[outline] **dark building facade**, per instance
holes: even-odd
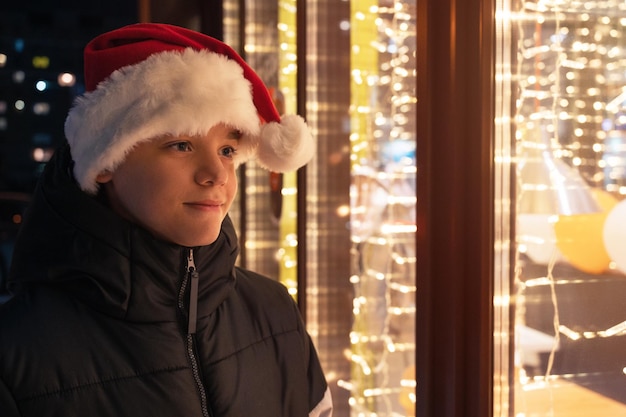
[[[84,91],[82,68],[82,51],[86,43],[97,34],[138,20],[138,10],[136,2],[121,0],[95,1],[61,1],[28,0],[24,1],[5,1],[0,6],[0,299],[12,252],[13,243],[21,222],[21,216],[27,205],[40,173],[56,147],[64,141],[64,122],[68,111],[75,97]]]
[[[63,126],[66,114],[75,96],[83,92],[82,59],[82,50],[86,42],[99,33],[138,20],[137,3],[119,0],[90,2],[37,0],[4,2],[0,7],[0,191],[30,193],[44,164],[49,158],[54,148],[64,140]]]

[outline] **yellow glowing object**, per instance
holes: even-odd
[[[282,197],[282,208],[279,222],[281,246],[279,265],[279,279],[288,289],[290,294],[296,299],[298,291],[297,278],[297,176],[295,172],[282,174],[283,187],[281,191]],[[296,41],[296,0],[282,0],[279,4],[279,42],[281,46],[279,57],[280,67],[278,88],[282,95],[283,103],[280,112],[293,114],[297,113],[296,92],[297,88]]]
[[[604,245],[603,236],[603,226],[608,214],[604,212],[595,213],[559,216],[554,225],[556,240],[556,245],[561,253],[570,264],[582,271],[592,274],[599,274],[607,270],[611,260]]]
[[[607,270],[611,259],[605,247],[603,235],[604,224],[609,212],[618,203],[617,199],[610,194],[602,190],[593,188],[591,192],[593,196],[602,210],[601,212],[562,216],[559,216],[554,225],[557,246],[569,263],[582,271],[593,274],[599,274]]]

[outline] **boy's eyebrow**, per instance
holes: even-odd
[[[237,129],[231,129],[228,134],[228,139],[230,139],[239,141],[243,136],[243,132],[241,130]]]

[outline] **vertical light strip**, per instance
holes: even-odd
[[[320,296],[320,272],[328,272],[326,260],[320,257],[320,234],[325,232],[326,225],[319,220],[320,216],[325,215],[327,206],[321,202],[320,192],[324,192],[327,188],[323,187],[328,179],[320,166],[320,144],[318,144],[317,154],[306,168],[306,174],[307,192],[306,197],[307,237],[306,255],[307,259],[306,269],[307,288],[301,290],[306,292],[306,319],[307,329],[315,343],[320,343],[320,334],[323,326],[330,326],[320,318],[320,311],[325,305]],[[320,92],[320,85],[326,80],[318,67],[317,60],[325,56],[326,52],[322,50],[316,34],[324,31],[323,21],[319,18],[320,12],[320,6],[317,1],[300,0],[300,3],[307,3],[306,10],[297,11],[305,25],[306,32],[300,28],[300,33],[311,33],[306,38],[306,53],[304,61],[307,65],[306,74],[306,120],[314,138],[320,141],[326,139],[323,134],[325,127],[323,113],[320,107],[325,104],[325,98]],[[304,52],[298,51],[299,55]]]
[[[291,295],[296,299],[298,290],[297,279],[297,247],[298,243],[297,228],[297,176],[295,172],[281,174],[282,182],[282,208],[279,223],[280,233],[279,231],[280,246],[277,256],[279,264],[279,274],[280,280],[288,289]],[[278,82],[279,98],[284,104],[284,113],[297,114],[297,84],[296,11],[296,0],[279,0],[278,7],[279,67]]]
[[[494,226],[494,272],[493,327],[494,358],[493,395],[493,417],[509,417],[511,406],[509,398],[511,393],[510,386],[512,381],[509,375],[512,365],[509,353],[513,342],[513,334],[509,312],[510,306],[510,291],[511,271],[510,267],[511,233],[511,210],[510,206],[511,196],[511,111],[511,62],[511,6],[509,0],[496,0],[496,9],[495,89],[494,104],[494,159],[494,216],[496,224]]]

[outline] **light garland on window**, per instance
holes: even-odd
[[[416,388],[414,360],[415,350],[415,302],[416,298],[415,209],[416,202],[415,129],[415,94],[416,60],[415,0],[377,1],[352,1],[351,8],[352,83],[351,88],[351,160],[352,164],[351,215],[353,274],[351,278],[355,291],[353,303],[354,325],[350,336],[351,348],[345,355],[352,363],[351,381],[339,381],[339,385],[351,391],[350,405],[355,416],[415,416]]]
[[[612,247],[624,245],[608,238],[609,219],[622,225],[626,220],[623,208],[618,214],[617,209],[626,195],[626,98],[624,86],[626,66],[626,3],[617,0],[597,1],[520,1],[518,10],[511,13],[510,18],[517,26],[517,73],[512,76],[517,85],[514,119],[518,186],[516,197],[517,251],[515,284],[517,288],[515,356],[517,360],[518,383],[534,383],[555,380],[552,367],[563,336],[568,341],[624,336],[625,321],[606,329],[581,329],[562,323],[556,289],[558,285],[576,285],[580,282],[591,283],[616,279],[626,271],[625,256],[615,257]],[[544,375],[529,379],[519,359],[530,354],[523,351],[530,342],[523,339],[526,315],[532,306],[526,304],[527,290],[539,286],[545,287],[553,310],[553,334],[544,336],[552,342]],[[524,267],[529,264],[546,266],[545,277],[528,277]],[[557,276],[556,266],[568,264],[579,270],[566,279]]]

